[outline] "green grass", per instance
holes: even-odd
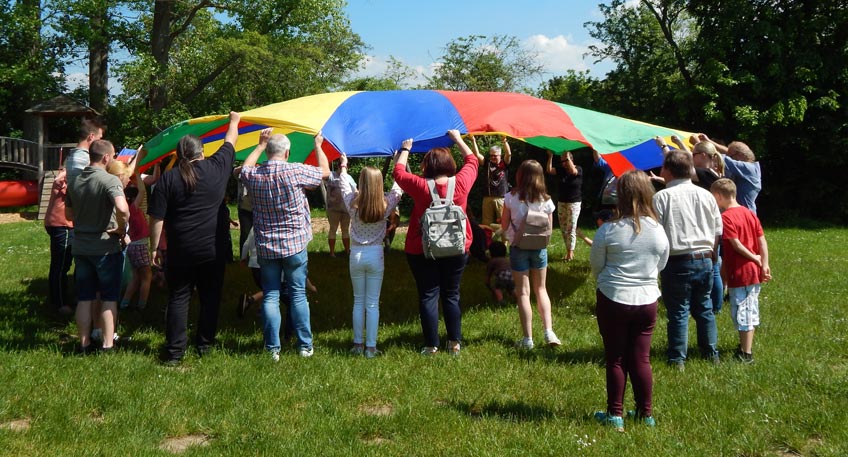
[[[162,291],[155,292],[147,311],[122,314],[120,332],[133,338],[118,354],[83,358],[72,355],[75,326],[44,309],[48,260],[48,237],[37,221],[0,225],[0,453],[4,455],[169,455],[159,447],[167,438],[198,434],[208,438],[208,446],[188,448],[186,455],[735,455],[755,456],[804,455],[840,456],[848,454],[848,313],[845,306],[848,230],[842,228],[768,229],[775,281],[765,286],[761,297],[763,322],[755,339],[756,364],[747,367],[729,360],[717,367],[695,358],[682,374],[664,365],[665,317],[661,310],[653,345],[655,430],[629,424],[623,434],[596,426],[590,415],[605,406],[603,355],[594,315],[594,282],[589,278],[588,249],[580,245],[575,262],[553,261],[548,277],[556,329],[565,344],[562,349],[519,353],[510,347],[520,333],[515,307],[493,305],[483,287],[484,265],[473,261],[465,272],[462,289],[464,348],[461,358],[419,356],[416,349],[422,344],[414,284],[401,249],[402,235],[386,259],[387,273],[383,288],[379,345],[386,355],[376,360],[349,357],[351,290],[345,258],[328,258],[325,236],[319,234],[310,246],[310,277],[320,290],[311,300],[317,354],[311,359],[299,359],[292,349],[275,365],[264,352],[256,317],[235,318],[237,295],[254,288],[247,271],[235,263],[228,268],[218,350],[202,360],[190,354],[179,369],[159,366],[155,355],[162,342]],[[727,311],[719,315],[719,349],[729,355],[738,343]],[[28,430],[13,431],[1,425],[28,419]],[[553,240],[552,259],[562,256],[562,239]],[[536,319],[536,339],[542,338]]]

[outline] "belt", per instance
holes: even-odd
[[[668,261],[694,260],[712,259],[713,255],[713,251],[701,251],[697,252],[684,254],[674,255],[669,256]]]

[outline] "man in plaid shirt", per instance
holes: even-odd
[[[315,138],[315,156],[319,167],[288,162],[291,143],[284,134],[272,135],[272,128],[261,131],[259,144],[244,162],[240,176],[253,199],[254,231],[264,297],[262,306],[264,318],[263,329],[265,345],[275,362],[279,360],[281,315],[280,310],[280,288],[282,275],[287,286],[291,304],[291,316],[298,341],[299,353],[302,357],[311,357],[313,350],[309,304],[305,294],[308,260],[306,247],[312,237],[310,210],[303,190],[316,188],[330,173],[327,157],[321,147],[324,138],[319,131]],[[263,151],[269,159],[264,164],[257,166],[257,160]]]

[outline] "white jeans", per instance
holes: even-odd
[[[353,344],[363,344],[363,320],[365,329],[365,347],[376,347],[377,337],[377,330],[379,319],[379,301],[384,272],[384,253],[382,244],[370,246],[352,246],[350,255],[349,268],[353,291],[354,299],[352,318],[353,328]]]

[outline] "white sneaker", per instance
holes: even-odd
[[[273,351],[269,354],[271,354],[271,358],[273,362],[279,362],[280,358],[280,356],[279,352]]]
[[[516,346],[518,349],[525,350],[530,350],[534,349],[535,346],[533,341],[532,338],[526,337],[519,340],[516,342]]]
[[[366,359],[372,359],[382,355],[382,351],[377,350],[379,349],[369,350],[367,348],[364,352],[364,355]]]
[[[314,352],[314,348],[312,347],[308,347],[310,348],[301,348],[299,351],[299,355],[302,357],[307,358],[312,356]]]
[[[552,330],[550,331],[546,331],[545,334],[545,343],[549,346],[554,347],[559,346],[562,344],[553,331]]]

